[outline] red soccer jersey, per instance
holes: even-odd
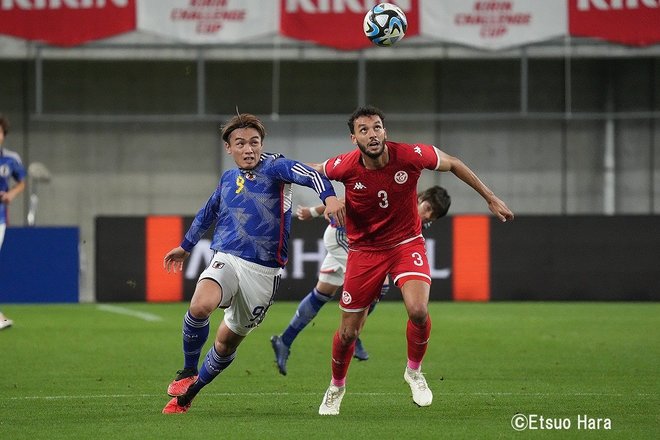
[[[359,148],[327,160],[323,165],[326,176],[330,179],[342,182],[345,187],[346,210],[347,214],[346,227],[350,248],[356,250],[381,250],[390,248],[421,235],[421,222],[417,207],[417,182],[423,169],[438,169],[440,162],[439,151],[431,145],[388,142],[389,161],[385,167],[375,170],[366,169],[362,162]]]

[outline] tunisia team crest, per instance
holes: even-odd
[[[343,291],[342,294],[342,303],[345,304],[350,304],[352,301],[352,297],[350,293],[346,291]]]

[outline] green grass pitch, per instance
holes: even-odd
[[[368,320],[362,338],[372,358],[364,363],[354,360],[349,371],[346,394],[339,417],[318,416],[318,406],[329,382],[331,338],[340,318],[336,303],[328,304],[294,344],[286,378],[277,373],[269,338],[286,326],[297,304],[283,301],[272,306],[263,324],[245,340],[233,365],[202,391],[186,415],[162,415],[166,386],[181,365],[181,320],[188,304],[38,305],[3,305],[1,309],[16,322],[14,327],[0,332],[0,365],[2,372],[0,407],[0,439],[315,439],[560,438],[660,439],[660,303],[432,303],[433,333],[423,368],[434,395],[432,407],[416,408],[402,376],[405,360],[405,311],[401,302],[382,302]],[[511,428],[514,415],[523,414],[537,428],[520,432]],[[215,330],[223,312],[217,310],[211,321]],[[548,421],[565,429],[546,429]],[[591,429],[601,418],[601,430]]]

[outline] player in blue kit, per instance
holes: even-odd
[[[220,130],[226,152],[231,155],[238,167],[224,172],[215,191],[197,214],[181,245],[168,252],[164,258],[164,266],[169,271],[182,270],[184,260],[215,220],[216,225],[211,247],[215,253],[209,265],[200,276],[188,310],[183,319],[183,341],[184,365],[168,388],[168,394],[173,397],[163,409],[163,413],[185,413],[200,390],[231,364],[235,357],[237,348],[246,336],[262,322],[273,300],[278,287],[282,269],[287,261],[287,249],[291,218],[291,183],[299,184],[314,189],[325,204],[325,215],[343,225],[345,212],[343,203],[338,200],[330,181],[308,166],[277,154],[263,153],[264,126],[260,120],[249,114],[239,114],[231,119]],[[216,308],[225,308],[224,317],[217,331],[214,343],[198,369],[201,350],[210,333],[209,317]]]
[[[7,221],[7,207],[25,188],[25,182],[26,172],[21,162],[20,156],[16,153],[3,147],[4,140],[9,131],[9,122],[7,118],[0,114],[0,250],[3,244]],[[13,321],[0,312],[0,330],[13,326]],[[16,182],[13,186],[10,185],[12,179]]]
[[[345,229],[330,223],[324,233],[323,240],[327,253],[321,266],[316,286],[301,301],[289,324],[281,335],[274,335],[270,338],[279,372],[283,375],[287,374],[287,363],[291,347],[297,336],[314,318],[323,306],[331,300],[344,282],[348,252],[348,242]],[[451,203],[451,199],[445,188],[438,186],[433,186],[418,194],[417,201],[418,212],[424,229],[428,228],[434,220],[446,215]],[[313,207],[305,207],[299,206],[296,211],[296,216],[301,220],[307,220],[318,217],[326,210],[323,205]],[[360,338],[357,337],[353,357],[361,361],[368,360],[369,355]],[[380,299],[390,290],[388,281],[381,288]],[[374,301],[369,308],[368,315],[373,312],[378,301]]]

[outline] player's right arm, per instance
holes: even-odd
[[[174,273],[183,271],[183,263],[186,258],[190,255],[190,252],[186,251],[180,246],[178,246],[170,251],[165,255],[163,265],[169,274],[171,271]]]
[[[199,210],[195,217],[180,246],[175,247],[166,254],[163,261],[163,265],[167,272],[173,271],[175,273],[183,270],[183,262],[190,254],[190,252],[212,224],[218,217],[221,198],[221,184],[219,184],[215,191],[208,200],[204,207]]]
[[[196,215],[181,244],[181,248],[188,252],[196,245],[217,218],[218,218],[220,209],[222,180],[205,205],[200,209]]]

